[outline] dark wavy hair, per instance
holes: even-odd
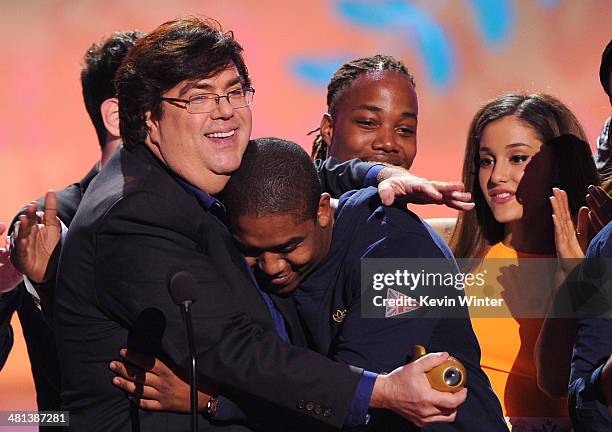
[[[223,32],[219,23],[210,19],[205,20],[195,17],[184,17],[164,23],[147,35],[139,40],[126,57],[117,74],[116,87],[119,100],[120,126],[124,147],[129,150],[145,140],[149,132],[144,115],[150,110],[152,118],[160,118],[163,112],[161,96],[179,83],[188,80],[199,80],[211,77],[233,64],[237,69],[245,86],[250,85],[250,79],[242,55],[242,47],[234,38],[232,32]]]
[[[406,76],[412,85],[415,86],[414,78],[403,63],[399,60],[391,56],[378,54],[376,55],[352,60],[344,64],[335,72],[330,81],[327,88],[327,112],[334,118],[338,105],[344,94],[350,87],[355,79],[367,73],[387,71],[396,72]],[[311,154],[312,159],[327,159],[327,145],[320,134],[317,134],[313,142]],[[310,133],[319,132],[318,128]]]
[[[106,100],[115,97],[115,84],[114,79],[117,71],[122,61],[138,39],[145,34],[135,30],[134,31],[116,32],[109,37],[99,42],[92,44],[85,54],[81,74],[81,81],[83,98],[86,109],[94,126],[101,147],[103,150],[106,144],[107,133],[99,106]]]
[[[462,180],[467,191],[471,192],[476,208],[468,212],[460,212],[450,244],[455,256],[459,258],[482,258],[486,253],[488,247],[503,240],[504,232],[504,225],[496,221],[491,210],[486,201],[478,180],[478,165],[480,140],[486,126],[504,116],[515,116],[536,132],[544,145],[551,145],[553,164],[559,175],[559,187],[567,192],[571,213],[575,216],[582,205],[586,205],[585,195],[590,184],[599,185],[599,179],[596,168],[586,136],[577,118],[562,102],[551,96],[543,94],[508,93],[500,96],[490,101],[477,112],[471,123],[468,134],[462,173]],[[578,139],[560,140],[554,139],[570,133]],[[542,185],[551,188],[552,195],[552,185]]]

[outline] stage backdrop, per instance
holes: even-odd
[[[213,1],[193,0],[158,1],[116,0],[55,1],[25,0],[18,2],[2,0],[0,79],[0,220],[8,221],[23,204],[43,194],[49,188],[61,188],[81,178],[99,157],[95,134],[82,103],[79,77],[81,58],[90,44],[115,31],[137,29],[147,32],[166,20],[189,14],[214,17],[242,43],[256,93],[253,109],[254,137],[272,135],[290,138],[310,151],[311,139],[305,133],[317,127],[325,107],[326,85],[334,70],[347,59],[379,53],[390,54],[402,59],[415,76],[419,98],[418,156],[413,168],[416,174],[444,180],[458,179],[467,128],[472,115],[487,100],[503,92],[517,90],[548,92],[566,102],[581,120],[592,143],[611,107],[598,82],[599,56],[611,36],[612,4],[609,0],[387,0],[272,1],[256,0]],[[33,385],[18,322],[12,321],[18,339],[4,370],[0,372],[0,409],[35,407]],[[418,209],[426,217],[453,215],[449,210],[432,206]]]

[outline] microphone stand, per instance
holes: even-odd
[[[182,303],[181,311],[186,324],[187,332],[188,344],[191,358],[190,379],[191,424],[191,432],[196,432],[198,429],[198,403],[197,396],[198,390],[195,347],[191,310],[190,306],[192,302],[189,300]]]

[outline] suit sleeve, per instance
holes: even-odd
[[[576,432],[591,431],[607,431],[612,430],[612,418],[605,403],[600,388],[600,376],[603,365],[611,353],[606,350],[606,345],[609,345],[609,340],[612,336],[612,319],[596,318],[579,320],[578,324],[576,341],[573,354],[570,382],[568,390],[568,400],[570,413]]]
[[[330,157],[324,160],[316,160],[315,163],[323,191],[329,193],[333,198],[337,198],[344,193],[351,190],[360,189],[370,186],[376,186],[376,176],[380,170],[385,166],[380,164],[364,162],[358,159],[351,160],[341,163],[334,158]]]
[[[10,324],[13,314],[21,301],[24,289],[21,283],[16,288],[6,293],[0,294],[0,369],[1,371],[9,355],[13,345],[13,331]]]
[[[199,221],[186,220],[182,213],[162,198],[150,193],[140,193],[116,204],[99,224],[95,237],[95,290],[100,308],[111,318],[129,329],[142,341],[148,341],[152,351],[187,370],[189,362],[189,354],[185,332],[179,308],[173,304],[167,289],[168,276],[177,271],[187,271],[193,274],[199,286],[198,300],[192,306],[199,374],[217,382],[223,392],[243,394],[319,420],[336,427],[342,425],[361,374],[311,351],[290,345],[281,340],[273,329],[265,329],[253,321],[240,303],[245,300],[235,287],[229,285],[218,271],[226,271],[215,266],[201,244],[193,238],[185,227],[199,225],[202,237],[215,230],[209,224],[219,222],[208,216]],[[139,210],[152,208],[160,210],[147,213]],[[240,271],[235,265],[230,271]]]

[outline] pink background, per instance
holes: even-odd
[[[197,1],[193,0],[157,1],[118,0],[52,1],[25,0],[20,2],[2,1],[0,77],[0,175],[1,184],[0,221],[9,221],[25,203],[42,195],[49,188],[61,188],[81,178],[99,156],[95,134],[82,103],[79,75],[82,56],[91,43],[117,30],[139,29],[147,32],[166,20],[188,14],[214,17],[234,33],[245,49],[246,59],[257,91],[254,104],[254,136],[274,135],[292,139],[310,151],[311,138],[305,132],[317,127],[325,107],[325,82],[331,74],[310,76],[297,71],[295,63],[304,60],[330,68],[349,58],[384,53],[400,57],[415,75],[420,106],[419,131],[419,152],[413,168],[416,174],[444,180],[458,179],[466,134],[470,119],[480,105],[501,92],[519,90],[547,92],[561,99],[578,115],[592,144],[611,108],[599,84],[598,73],[601,52],[611,37],[612,5],[608,0],[520,0],[478,1],[474,0],[356,1]],[[18,338],[4,370],[0,371],[0,409],[35,409],[34,390],[25,349],[17,319],[12,320]],[[442,35],[453,61],[441,70],[447,78],[441,80],[423,59],[422,49],[433,49],[425,43],[437,31]],[[489,37],[476,12],[487,8],[505,7],[505,15],[489,14]],[[433,30],[417,26],[428,20],[400,22],[405,13],[416,11],[434,22]],[[420,208],[422,216],[451,216],[452,211],[432,206]],[[356,9],[372,8],[365,24],[352,11]],[[389,10],[395,21],[379,14]]]

